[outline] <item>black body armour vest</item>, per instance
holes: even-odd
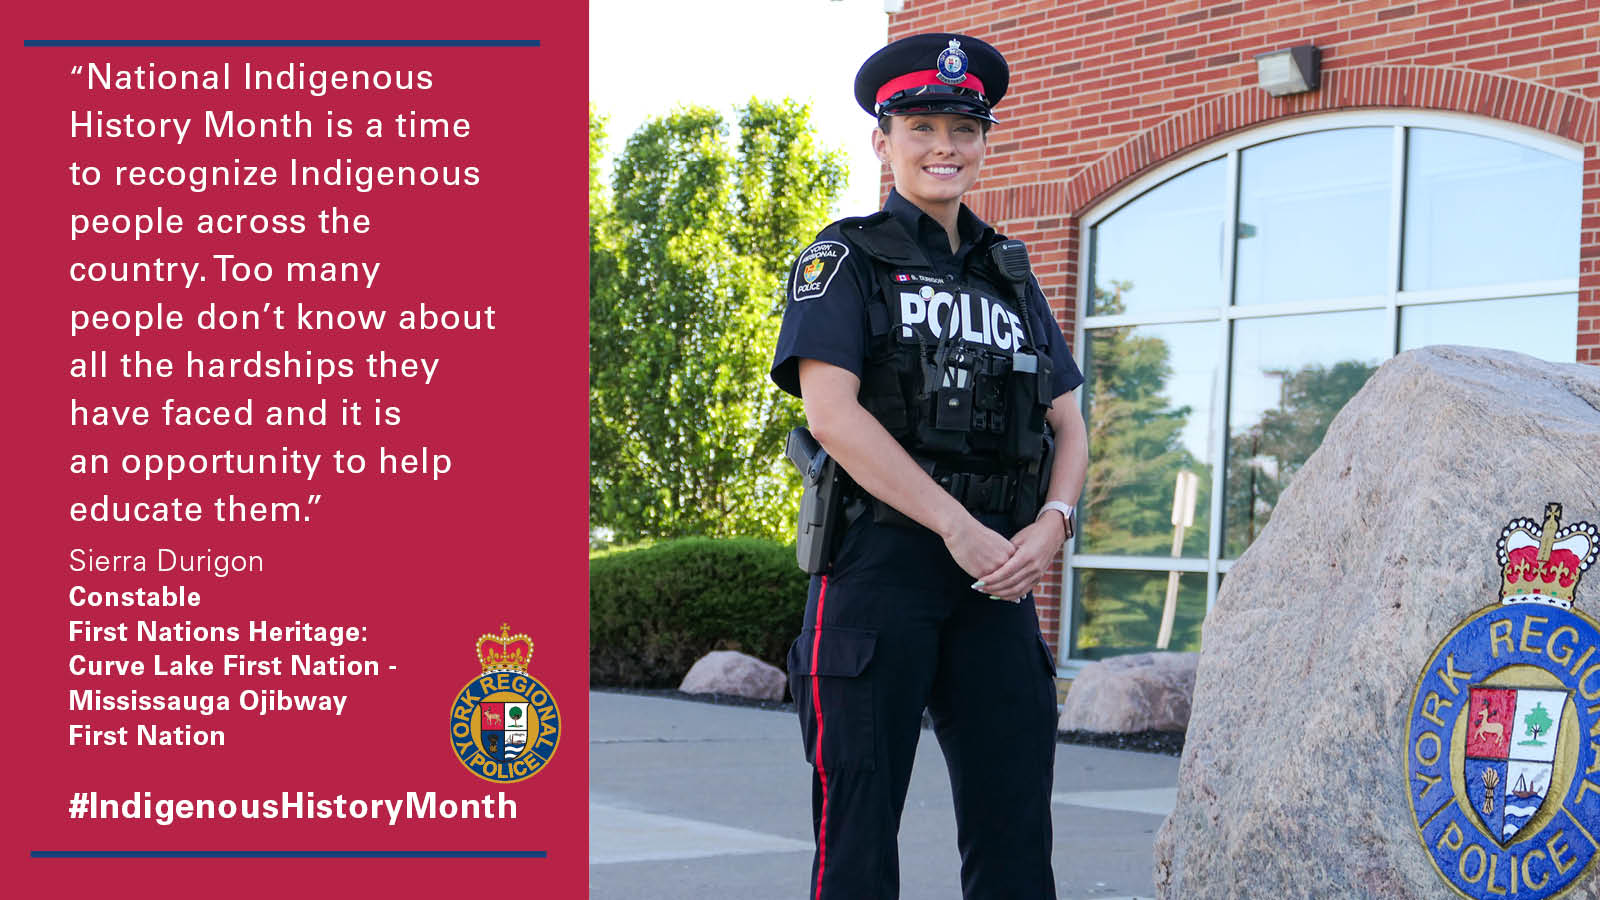
[[[1046,490],[1049,442],[1045,414],[1051,403],[1051,361],[1034,335],[1024,293],[1004,298],[988,287],[943,276],[889,213],[839,222],[841,235],[872,262],[877,289],[867,303],[870,336],[859,401],[942,485],[975,512],[1009,512],[1019,525],[1032,521]],[[1009,284],[988,255],[988,246],[973,247],[969,271],[976,270],[989,284]]]

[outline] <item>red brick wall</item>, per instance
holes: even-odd
[[[1585,146],[1577,359],[1600,365],[1600,0],[1515,0],[1414,2],[1219,2],[1146,0],[1070,2],[999,0],[907,0],[905,11],[890,16],[889,39],[927,31],[965,32],[983,38],[1005,53],[1012,67],[1011,87],[1000,107],[984,176],[968,202],[1004,232],[1029,242],[1036,271],[1070,340],[1075,326],[1080,213],[1142,172],[1218,137],[1280,118],[1326,110],[1371,107],[1440,109],[1471,113],[1535,127]],[[1271,98],[1256,87],[1254,54],[1306,43],[1322,48],[1323,83],[1317,92],[1287,98]],[[1041,623],[1054,645],[1059,627],[1056,571],[1039,597]]]

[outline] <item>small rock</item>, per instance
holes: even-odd
[[[786,686],[786,677],[781,670],[754,657],[735,651],[712,651],[696,661],[685,676],[679,689],[685,693],[708,694],[726,694],[757,699],[782,701]]]
[[[1087,664],[1072,681],[1059,721],[1058,730],[1127,733],[1150,731],[1182,731],[1187,727],[1198,659],[1197,653],[1160,652],[1119,656]]]

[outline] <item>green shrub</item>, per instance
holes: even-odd
[[[736,649],[784,669],[788,645],[799,631],[807,594],[807,576],[796,567],[793,547],[759,539],[690,538],[659,542],[647,547],[593,556],[590,563],[590,604],[591,682],[599,686],[676,687],[695,661],[710,650]]]

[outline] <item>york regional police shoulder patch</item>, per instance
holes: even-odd
[[[1417,832],[1439,875],[1461,896],[1483,900],[1502,897],[1542,900],[1563,894],[1589,872],[1600,845],[1600,625],[1572,607],[1578,581],[1600,553],[1600,532],[1589,522],[1560,527],[1561,505],[1550,503],[1542,526],[1527,518],[1514,520],[1503,529],[1497,547],[1501,573],[1500,602],[1477,611],[1455,626],[1434,651],[1414,690],[1405,752],[1408,791]]]
[[[824,240],[815,242],[800,255],[794,267],[791,297],[793,301],[799,302],[823,296],[832,280],[842,266],[843,261],[849,254],[849,247],[840,241]]]
[[[500,635],[485,634],[478,640],[476,648],[483,674],[466,685],[453,702],[451,717],[451,742],[456,755],[468,770],[482,779],[502,783],[519,782],[537,773],[547,764],[557,748],[560,735],[560,712],[548,689],[526,673],[534,644],[526,634],[510,635],[508,625],[502,624]]]

